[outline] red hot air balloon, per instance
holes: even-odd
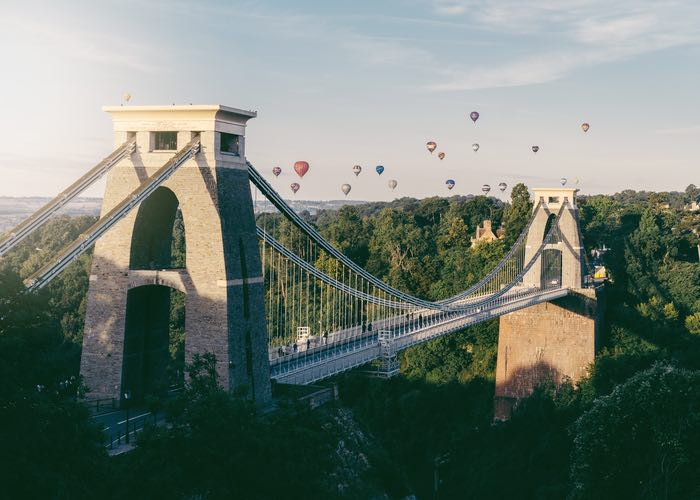
[[[272,169],[273,174],[277,177],[281,174],[282,169],[281,168],[277,166]]]
[[[300,185],[297,183],[292,183],[290,186],[291,190],[295,195],[300,188]]]
[[[306,173],[307,173],[309,169],[309,165],[308,162],[304,161],[297,161],[294,165],[294,169],[297,174],[298,174],[300,178],[303,178]]]
[[[473,111],[470,113],[470,117],[474,123],[477,121],[480,115],[479,114],[477,111]]]

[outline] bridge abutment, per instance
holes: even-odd
[[[594,362],[601,325],[604,301],[596,289],[573,289],[569,295],[551,302],[546,302],[502,316],[500,321],[496,375],[496,388],[494,402],[494,420],[507,420],[519,401],[530,396],[537,385],[549,381],[558,386],[568,379],[575,384],[586,375],[589,365]]]

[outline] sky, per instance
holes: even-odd
[[[287,197],[292,197],[289,184],[298,180],[291,170],[295,160],[307,160],[311,166],[297,199],[339,199],[344,181],[353,186],[349,199],[388,200],[402,196],[447,195],[446,178],[457,182],[450,194],[478,193],[483,184],[523,182],[531,187],[550,187],[564,177],[588,194],[629,190],[683,190],[689,183],[700,184],[700,1],[499,0],[275,1],[26,1],[3,5],[0,38],[0,196],[55,195],[110,152],[113,146],[110,117],[100,107],[121,103],[124,92],[132,94],[130,105],[173,104],[220,104],[259,111],[246,130],[246,157],[269,179],[274,165],[284,170],[273,184]],[[432,156],[424,144],[433,139],[439,146]],[[101,197],[103,182],[85,194]],[[351,171],[356,163],[365,168],[358,178]],[[473,109],[481,114],[475,125],[468,117]],[[373,170],[379,163],[387,169],[380,178]],[[389,178],[399,182],[393,193],[386,185]],[[591,123],[588,134],[579,129],[582,122]]]

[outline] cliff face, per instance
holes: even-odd
[[[335,489],[340,498],[355,499],[387,500],[406,497],[408,493],[406,483],[397,466],[390,461],[386,453],[372,436],[364,431],[357,421],[351,409],[338,405],[331,408],[323,408],[330,420],[325,426],[329,429],[332,427],[339,431],[334,456],[337,463],[327,478],[329,488]]]

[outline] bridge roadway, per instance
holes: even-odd
[[[481,307],[477,307],[464,313],[414,312],[412,319],[406,320],[404,316],[398,316],[381,322],[376,322],[372,330],[349,335],[330,334],[327,343],[282,356],[271,353],[270,360],[271,377],[278,382],[294,384],[308,384],[368,363],[381,357],[379,331],[388,331],[392,352],[396,353],[403,349],[505,314],[543,302],[548,302],[569,294],[569,288],[531,289],[522,287],[514,288],[510,292]],[[422,313],[422,322],[417,318]],[[482,296],[480,302],[486,299]]]

